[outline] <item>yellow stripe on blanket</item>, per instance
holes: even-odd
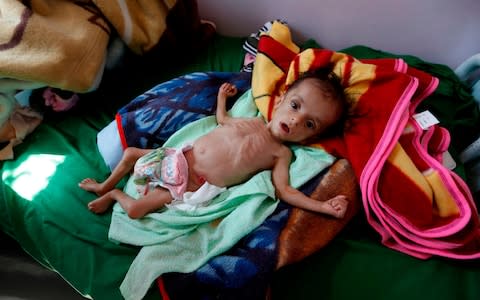
[[[376,66],[372,64],[368,64],[362,63],[355,59],[351,66],[351,70],[348,82],[346,85],[345,92],[349,99],[351,105],[350,109],[355,109],[355,105],[359,100],[362,95],[369,89],[371,84],[375,78],[376,70]],[[344,64],[338,64],[336,68],[344,67]],[[342,69],[341,74],[342,74],[346,71]],[[339,78],[345,78],[343,76]]]
[[[412,181],[415,182],[416,186],[423,191],[423,192],[430,201],[431,204],[433,201],[433,192],[431,187],[429,183],[423,174],[418,169],[404,150],[402,146],[397,142],[390,155],[387,160],[399,169],[404,174],[408,174],[407,177],[411,178]]]
[[[425,174],[426,179],[432,187],[434,193],[435,205],[438,211],[438,215],[441,217],[449,217],[458,216],[460,212],[458,207],[450,193],[445,187],[442,180],[439,176],[438,171],[432,170]]]

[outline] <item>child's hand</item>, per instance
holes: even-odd
[[[220,125],[224,125],[230,118],[227,113],[226,105],[227,99],[228,97],[232,97],[233,96],[237,93],[237,89],[235,85],[228,83],[223,83],[219,89],[217,99],[217,104],[216,115],[217,123]]]
[[[228,83],[223,83],[219,90],[219,95],[222,96],[226,97],[230,97],[234,96],[237,92],[237,89],[235,85]]]

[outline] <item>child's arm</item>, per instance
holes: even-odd
[[[292,187],[289,182],[289,167],[291,160],[292,154],[289,148],[285,147],[280,151],[272,171],[272,178],[276,191],[277,197],[293,206],[311,211],[323,213],[340,218],[344,216],[348,203],[345,196],[341,195],[337,196],[326,201],[321,201],[310,198],[298,190]]]
[[[218,125],[222,125],[226,123],[230,118],[230,117],[227,112],[226,105],[227,98],[230,97],[234,96],[237,92],[237,90],[235,86],[229,83],[223,83],[218,92],[217,101],[216,117]]]

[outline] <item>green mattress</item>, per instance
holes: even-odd
[[[110,171],[97,149],[96,134],[111,121],[118,109],[139,94],[159,83],[180,75],[196,71],[240,71],[243,59],[242,38],[216,36],[208,48],[178,63],[154,64],[139,60],[133,64],[122,66],[107,76],[98,91],[85,96],[76,109],[63,114],[47,114],[43,123],[21,144],[15,148],[15,160],[0,162],[2,177],[0,188],[0,229],[19,243],[25,251],[45,267],[57,272],[81,294],[96,299],[123,299],[118,288],[139,249],[132,246],[115,244],[109,241],[107,235],[112,214],[96,215],[87,210],[87,204],[95,196],[77,187],[79,181],[94,174],[97,178],[107,177]],[[380,238],[367,223],[361,212],[347,226],[328,246],[300,262],[277,271],[273,279],[270,294],[275,299],[480,299],[480,266],[478,261],[457,261],[439,258],[420,260],[381,246]],[[433,73],[441,79],[439,91],[425,104],[443,121],[452,134],[452,145],[450,151],[454,157],[471,141],[474,130],[480,129],[480,118],[473,102],[451,70],[444,66],[428,63],[409,56],[404,56],[408,64]],[[361,46],[345,49],[346,52],[362,59],[394,55]],[[161,299],[158,289],[152,288],[145,299]],[[463,176],[463,166],[459,163],[456,172]]]

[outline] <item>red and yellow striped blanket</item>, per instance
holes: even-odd
[[[335,73],[340,77],[351,102],[351,116],[343,136],[319,141],[311,146],[320,147],[337,156],[347,158],[351,164],[361,189],[363,205],[368,222],[381,236],[384,245],[419,258],[426,258],[436,255],[460,259],[480,258],[480,240],[478,214],[469,189],[462,179],[443,165],[443,155],[448,148],[450,140],[448,131],[436,123],[424,129],[415,119],[416,109],[419,103],[436,90],[438,79],[424,72],[408,66],[402,59],[382,59],[360,60],[346,54],[325,49],[307,49],[303,51],[292,41],[289,29],[286,25],[275,23],[270,32],[260,38],[252,79],[252,94],[261,113],[268,121],[271,117],[276,99],[302,72],[333,63]]]

